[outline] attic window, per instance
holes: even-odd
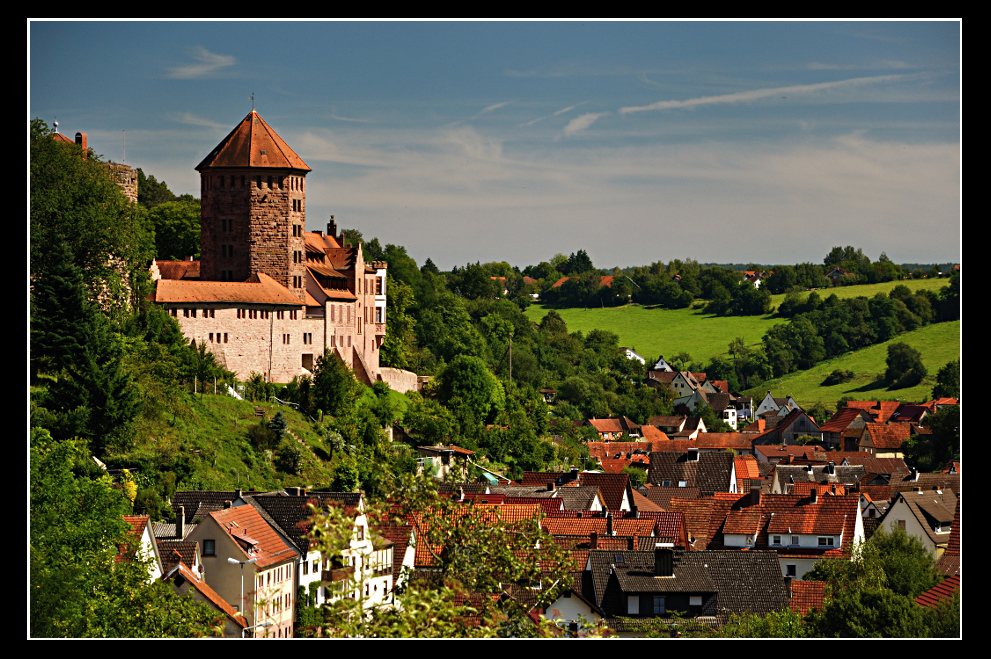
[[[617,563],[623,563],[624,559],[623,555],[619,554],[615,554],[617,555],[614,555],[614,562]]]
[[[663,480],[662,482],[662,486],[670,486],[671,484],[671,480]]]
[[[687,487],[687,481],[683,480],[680,480],[678,484],[678,487]]]

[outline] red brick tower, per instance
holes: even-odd
[[[311,170],[305,163],[253,109],[240,123],[195,169],[201,174],[201,238],[200,279],[204,281],[244,281],[262,271],[287,288],[303,302],[305,287],[305,175]]]

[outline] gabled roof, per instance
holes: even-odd
[[[253,109],[207,156],[195,169],[199,171],[208,168],[272,168],[311,171],[306,164]]]
[[[687,487],[699,487],[704,494],[710,494],[714,492],[727,492],[731,485],[730,479],[734,464],[734,456],[727,452],[699,453],[697,460],[688,460],[690,450],[681,453],[665,452],[652,452],[648,481],[655,484],[661,484],[666,480],[670,480],[674,486],[680,481],[687,481]]]
[[[927,535],[933,545],[947,545],[950,539],[957,501],[955,493],[950,489],[938,491],[934,490],[912,491],[900,492],[892,507],[898,503],[899,499],[905,503]],[[941,532],[934,531],[937,526],[941,527]]]
[[[258,495],[244,495],[244,500],[256,509],[267,522],[276,526],[281,533],[288,538],[299,552],[305,554],[309,549],[311,544],[308,535],[311,525],[309,521],[313,513],[311,505],[324,510],[332,506],[343,506],[348,515],[358,515],[361,493],[310,492],[305,495],[296,496],[279,493],[269,493]]]
[[[851,423],[857,418],[863,415],[870,416],[864,410],[854,407],[849,406],[839,410],[830,418],[828,422],[820,426],[820,431],[825,432],[838,433],[848,428]]]
[[[247,628],[247,623],[244,617],[240,614],[225,600],[194,572],[181,562],[172,567],[161,579],[165,581],[173,582],[180,577],[198,591],[211,603],[224,613],[233,622],[243,628]]]
[[[912,433],[910,425],[906,423],[893,423],[889,424],[875,423],[867,423],[864,427],[864,434],[869,434],[873,446],[877,449],[884,449],[888,450],[899,449],[904,441],[908,439]]]
[[[302,302],[292,293],[267,274],[259,272],[243,282],[200,281],[158,279],[153,301],[160,303],[197,303],[201,302],[228,303],[253,303],[301,306]]]
[[[257,558],[256,566],[263,569],[269,566],[282,563],[297,557],[297,552],[282,540],[271,525],[265,521],[253,506],[245,505],[211,513],[210,515],[237,545],[246,558]]]
[[[185,491],[181,490],[175,492],[171,499],[173,513],[177,515],[180,506],[184,507],[185,521],[186,525],[192,524],[195,520],[204,518],[212,512],[224,509],[225,502],[235,502],[241,495],[241,491]]]
[[[676,498],[685,499],[697,499],[701,497],[701,492],[698,487],[656,486],[641,488],[641,494],[664,510],[668,510],[672,500]]]
[[[629,475],[624,473],[614,474],[599,474],[584,472],[579,475],[579,483],[586,487],[598,487],[602,495],[608,510],[616,512],[620,510],[624,495],[629,488]],[[629,505],[633,502],[628,500]]]

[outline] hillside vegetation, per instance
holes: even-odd
[[[760,399],[769,391],[776,397],[792,396],[805,408],[820,402],[831,409],[840,398],[845,396],[857,400],[884,400],[919,401],[930,400],[938,369],[954,359],[960,359],[960,321],[951,321],[927,326],[901,335],[889,341],[843,355],[834,359],[825,361],[808,370],[795,372],[766,382],[743,393]],[[897,343],[905,343],[920,352],[929,374],[919,385],[901,389],[889,389],[884,379],[888,346]],[[823,386],[823,382],[833,370],[848,370],[854,373],[853,380],[830,386]]]

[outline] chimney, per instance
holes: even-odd
[[[184,506],[179,506],[176,518],[175,533],[176,539],[181,540],[184,538],[185,532],[185,527]]]
[[[337,239],[337,225],[332,214],[327,224],[327,235],[332,238]]]
[[[784,579],[784,583],[787,593],[789,600],[792,598],[792,577],[787,575]]]
[[[555,485],[553,481],[547,481],[546,491],[551,492],[555,491]]]
[[[673,550],[669,548],[663,548],[659,547],[654,549],[654,572],[653,576],[658,577],[668,577],[673,576]]]
[[[827,473],[831,475],[835,474],[835,465],[834,461],[829,461],[827,465]]]
[[[817,492],[815,488],[816,487],[813,487],[810,492],[810,503],[814,504],[817,503]]]
[[[687,456],[686,461],[698,461],[699,457],[699,449],[696,447],[691,447],[687,449]]]
[[[592,531],[590,535],[590,549],[597,549],[598,539],[598,534],[596,531]]]
[[[761,486],[758,484],[751,484],[750,495],[750,505],[755,506],[759,506],[761,503]]]
[[[82,152],[82,156],[85,160],[87,156],[87,138],[86,134],[81,132],[77,132],[75,136],[75,141],[77,145],[80,145]]]
[[[606,516],[607,530],[607,536],[611,537],[614,536],[613,523],[613,518],[611,513],[607,512]]]
[[[909,476],[909,480],[914,482],[919,480],[918,479],[918,473],[916,468],[912,467],[910,470]]]
[[[627,549],[628,551],[632,551],[636,549],[635,544],[635,538],[631,536],[632,537],[628,537],[627,542]]]
[[[236,499],[242,499],[243,497],[243,493],[241,489],[239,487],[236,491]]]
[[[223,507],[226,511],[226,509],[230,509],[232,506],[232,502],[228,500],[227,500],[223,502]]]
[[[579,476],[579,469],[576,467],[571,467],[570,471],[571,479],[572,480],[578,480]]]
[[[637,506],[635,505],[634,504],[631,508],[630,512],[628,517],[632,519],[639,519],[639,511]]]

